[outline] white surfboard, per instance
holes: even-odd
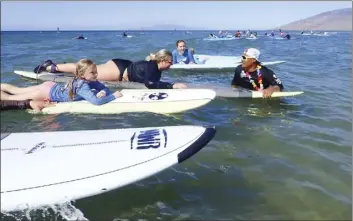
[[[237,37],[207,37],[202,40],[209,41],[221,41],[234,40],[241,39]]]
[[[277,36],[268,36],[269,39],[280,40],[287,40],[283,37]]]
[[[239,88],[228,88],[220,87],[209,85],[192,85],[189,87],[194,88],[206,88],[211,89],[216,92],[216,96],[218,97],[229,98],[263,98],[263,93],[259,91],[255,91]],[[305,93],[302,91],[284,91],[280,92],[275,92],[270,96],[274,98],[277,97],[282,97],[295,96]]]
[[[202,149],[214,136],[216,132],[214,127],[207,128],[198,126],[170,126],[166,127],[157,127],[141,128],[74,131],[19,133],[1,134],[1,213],[62,203],[104,193],[122,187],[153,175],[188,159]]]
[[[221,55],[213,55],[199,54],[195,54],[194,57],[198,58],[200,60],[206,60],[206,63],[211,63],[209,62],[215,63],[222,62],[226,62],[230,61],[235,62],[241,62],[241,56],[237,56]]]
[[[79,101],[57,103],[53,106],[42,109],[42,113],[47,114],[72,113],[83,113],[106,114],[115,114],[131,112],[148,112],[160,114],[167,114],[178,113],[198,108],[207,104],[215,98],[216,94],[213,90],[205,89],[127,89],[123,89],[121,92],[123,96],[103,105],[94,105],[85,100]]]
[[[217,97],[234,98],[263,98],[263,93],[258,91],[245,90],[241,89],[218,89],[220,90],[215,90],[217,95]],[[272,98],[285,97],[291,96],[295,96],[305,93],[302,91],[283,91],[281,92],[274,92],[271,96]]]
[[[134,36],[130,35],[125,36],[121,35],[117,35],[115,36],[119,36],[123,38],[132,38]]]
[[[69,81],[69,80],[73,78],[73,74],[71,73],[56,73],[42,72],[38,74],[34,72],[30,71],[23,71],[15,70],[14,73],[23,77],[35,80],[46,81],[51,81],[61,83],[65,83]],[[106,81],[99,81],[109,87],[111,87],[123,89],[147,89],[147,88],[144,84],[135,82],[126,82]]]
[[[207,62],[204,64],[174,64],[169,68],[172,70],[194,71],[207,71],[226,70],[233,70],[238,66],[242,63],[241,62],[236,60],[232,61],[221,61],[217,63],[218,62]],[[285,63],[285,61],[272,61],[268,62],[262,62],[261,64],[265,66],[277,65],[280,64]]]

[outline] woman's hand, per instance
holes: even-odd
[[[174,83],[173,85],[173,89],[186,89],[187,87],[187,85],[183,83]]]

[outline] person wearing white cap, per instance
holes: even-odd
[[[283,90],[283,85],[281,81],[275,74],[273,71],[266,67],[261,65],[259,58],[260,54],[259,50],[255,48],[249,48],[244,51],[242,58],[242,64],[236,67],[233,79],[231,83],[232,87],[240,87],[252,90],[262,91],[265,98],[271,97],[273,92],[278,92]]]

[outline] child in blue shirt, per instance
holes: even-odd
[[[82,59],[77,63],[75,77],[65,85],[49,81],[43,83],[39,85],[25,88],[21,88],[8,84],[2,83],[0,88],[10,94],[10,95],[1,100],[46,100],[52,102],[65,102],[82,100],[86,100],[95,105],[102,105],[122,96],[122,94],[118,91],[112,94],[109,89],[97,80],[97,66],[90,59]]]
[[[178,40],[176,43],[177,48],[172,52],[173,62],[173,64],[191,64],[196,63],[193,56],[189,50],[187,49],[186,48],[186,44],[184,40]]]

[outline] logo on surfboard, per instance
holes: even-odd
[[[24,154],[31,154],[37,151],[38,150],[46,148],[45,142],[41,142],[37,144],[32,148],[30,149]]]
[[[142,101],[147,100],[162,100],[168,97],[168,93],[160,92],[156,92],[152,93],[144,93],[139,96],[134,97],[137,98],[137,99]]]
[[[133,134],[131,138],[131,149],[143,150],[148,149],[157,149],[161,147],[162,147],[166,148],[167,144],[167,133],[165,129],[152,129],[148,130],[144,130]]]
[[[147,97],[150,99],[153,100],[162,100],[168,97],[168,94],[166,93],[160,92],[156,92],[151,94]]]

